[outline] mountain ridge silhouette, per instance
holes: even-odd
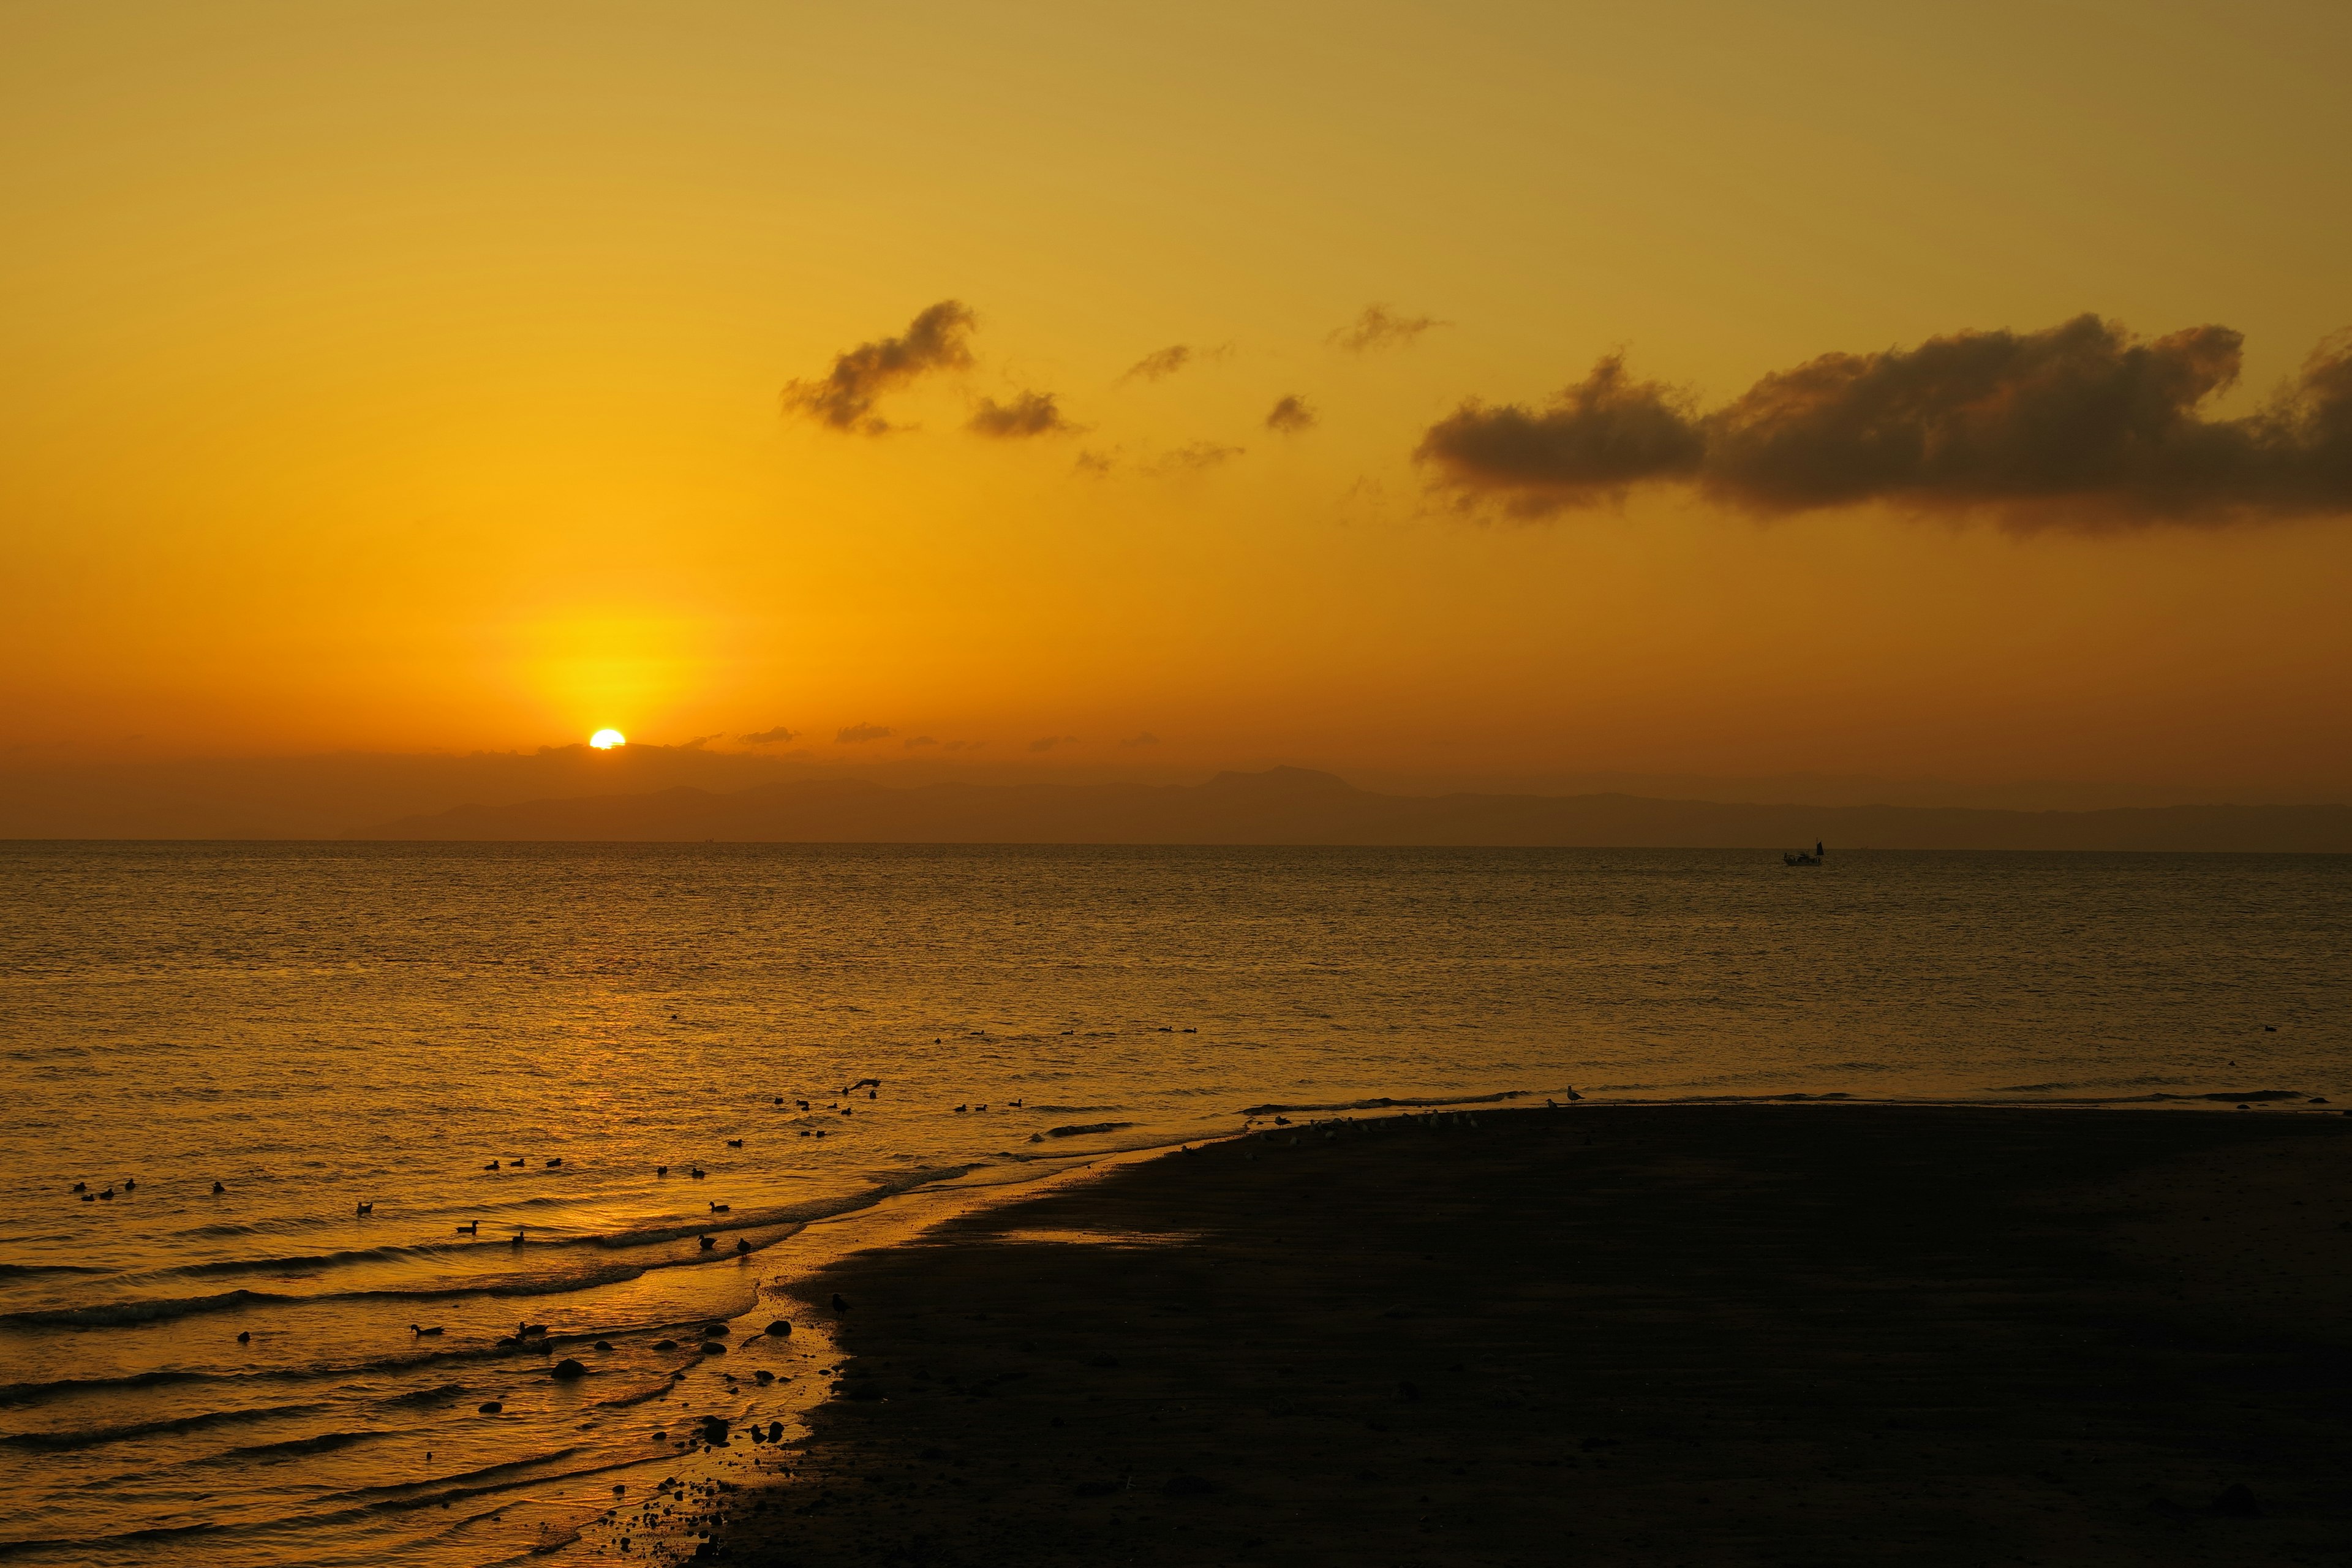
[[[541,799],[412,815],[343,834],[345,840],[494,842],[734,842],[1378,846],[1767,848],[1826,841],[1835,847],[2352,853],[2352,807],[2199,805],[2046,812],[1952,807],[1746,805],[1610,794],[1556,796],[1459,793],[1427,796],[1376,794],[1320,770],[1280,766],[1259,773],[1222,772],[1201,784],[935,784],[897,788],[860,778],[777,782],[725,793],[682,785],[651,792]]]

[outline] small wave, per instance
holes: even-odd
[[[108,1327],[173,1320],[197,1314],[232,1310],[256,1302],[299,1300],[294,1297],[239,1289],[210,1296],[110,1302],[86,1307],[36,1310],[0,1315],[0,1321],[32,1326],[71,1327]]]
[[[385,1408],[410,1408],[427,1407],[451,1402],[464,1396],[468,1391],[467,1385],[460,1384],[449,1384],[389,1397],[379,1403]]]
[[[120,1377],[84,1378],[0,1384],[0,1407],[27,1405],[65,1394],[108,1390],[144,1388],[164,1384],[207,1380],[209,1373],[164,1370],[148,1372]]]
[[[242,1259],[229,1259],[184,1265],[132,1278],[208,1278],[247,1273],[289,1273],[306,1270],[317,1271],[364,1262],[394,1260],[442,1249],[385,1246],[321,1254]]]
[[[1384,1097],[1343,1102],[1288,1104],[1272,1103],[1244,1107],[1240,1114],[1254,1116],[1279,1113],[1400,1108],[1414,1108],[1489,1104],[1525,1097],[1532,1091],[1506,1091],[1481,1096],[1441,1098],[1395,1098]]]
[[[236,1410],[214,1411],[183,1417],[79,1430],[21,1433],[0,1436],[0,1445],[37,1451],[65,1451],[156,1435],[176,1435],[218,1426],[308,1413],[324,1408],[320,1404],[306,1403]]]
[[[370,1432],[332,1432],[306,1437],[230,1448],[218,1458],[222,1460],[300,1457],[343,1448],[379,1437],[385,1434]]]
[[[1062,1125],[1045,1130],[1042,1136],[1055,1138],[1096,1134],[1122,1130],[1135,1126],[1133,1122],[1109,1121],[1106,1122]]]
[[[103,1274],[110,1271],[102,1268],[79,1266],[55,1265],[0,1264],[0,1279],[37,1277],[54,1274]]]
[[[667,1379],[659,1383],[652,1384],[638,1392],[599,1401],[598,1408],[613,1409],[628,1408],[667,1395],[676,1384]]]
[[[0,1558],[45,1550],[74,1549],[85,1553],[84,1561],[97,1561],[110,1554],[105,1549],[124,1543],[163,1541],[216,1532],[225,1528],[206,1522],[182,1526],[156,1527],[88,1538],[63,1538],[0,1542]]]
[[[397,1499],[436,1489],[467,1487],[480,1489],[484,1483],[512,1479],[519,1473],[572,1457],[583,1450],[576,1445],[533,1457],[417,1481],[365,1486],[333,1494],[330,1500],[352,1501],[372,1501],[382,1499]]]

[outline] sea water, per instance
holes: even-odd
[[[129,844],[0,846],[0,1552],[34,1563],[480,1563],[524,1551],[522,1521],[598,1508],[616,1477],[659,1478],[697,1411],[764,1419],[791,1400],[698,1355],[690,1327],[774,1314],[776,1282],[810,1265],[812,1226],[838,1239],[943,1189],[1018,1185],[1092,1157],[1238,1131],[1250,1110],[1523,1094],[1527,1102],[1765,1097],[2119,1104],[2288,1115],[2352,1105],[2352,858],[1832,852],[1821,868],[1750,852],[1077,847]],[[553,1383],[526,1321],[595,1363],[579,1386]]]

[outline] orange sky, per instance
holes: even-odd
[[[1617,502],[1517,518],[1413,457],[1429,429],[1471,399],[1538,410],[1612,350],[1707,410],[1818,354],[1903,349],[1966,331],[2034,332],[2092,311],[2148,338],[2213,323],[2244,333],[2242,376],[2199,416],[2248,419],[2352,313],[2352,206],[2341,199],[2352,11],[2329,4],[1431,5],[142,5],[65,2],[0,11],[0,682],[10,765],[119,756],[532,749],[609,725],[663,743],[791,728],[814,761],[908,754],[908,740],[980,742],[993,763],[1175,772],[1276,762],[1463,780],[1611,771],[2113,781],[2277,798],[2351,799],[2352,521],[2321,503],[2251,520],[2010,528],[1992,513],[1863,502],[1759,520],[1702,485],[1634,485]],[[832,428],[782,395],[950,299],[970,307],[969,356],[882,390],[887,436]],[[967,422],[1045,393],[1065,428],[990,439]],[[1373,303],[1429,326],[1350,349],[1343,333]],[[1157,379],[1129,368],[1180,343],[1188,362]],[[1313,424],[1266,427],[1286,395]]]

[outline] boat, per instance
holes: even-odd
[[[1813,849],[1810,854],[1801,849],[1794,851],[1784,851],[1783,858],[1784,867],[1817,867],[1823,864],[1825,853],[1824,846],[1818,840]]]

